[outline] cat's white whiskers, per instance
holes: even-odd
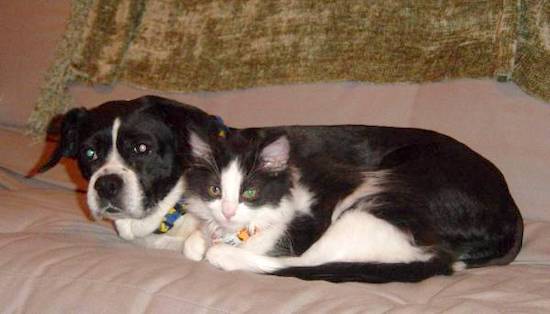
[[[253,161],[252,166],[248,171],[246,175],[247,178],[253,178],[256,172],[256,167],[259,156],[259,153],[257,149],[256,148]]]
[[[209,158],[207,161],[207,162],[210,166],[210,168],[215,174],[218,178],[222,175],[220,175],[220,170],[217,164],[213,159],[214,158]]]

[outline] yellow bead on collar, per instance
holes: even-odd
[[[242,228],[242,229],[238,231],[237,236],[238,239],[242,241],[245,241],[249,239],[251,235],[250,234],[247,228]]]

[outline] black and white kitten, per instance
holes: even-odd
[[[214,261],[215,248],[233,250],[237,254],[247,252],[251,255],[288,255],[288,250],[280,245],[283,240],[289,224],[297,215],[307,214],[312,200],[312,194],[297,183],[297,171],[292,171],[288,164],[290,146],[286,136],[276,136],[260,141],[244,137],[238,132],[233,132],[226,138],[214,140],[215,144],[211,146],[194,133],[189,138],[195,162],[186,174],[188,211],[204,221],[202,230],[191,236],[190,240],[186,242],[185,255],[195,260],[202,259],[207,247],[211,247],[207,259],[214,264],[225,269],[244,269],[263,272],[263,267],[256,267],[256,260],[232,259],[237,265],[229,265],[220,259],[224,252],[219,252],[220,260]]]
[[[436,275],[449,275],[459,268],[510,263],[521,246],[521,219],[496,169],[463,145],[449,138],[428,131],[369,127],[328,127],[292,128],[233,131],[225,138],[204,140],[192,133],[189,141],[196,162],[186,174],[189,211],[204,222],[202,230],[193,234],[185,243],[185,255],[196,260],[204,258],[214,265],[225,270],[239,270],[333,281],[364,281],[368,282],[417,281]],[[487,215],[495,209],[501,216],[488,219]],[[496,186],[484,186],[493,180]],[[478,183],[486,190],[479,192]]]

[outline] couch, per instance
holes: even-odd
[[[230,126],[241,127],[293,124],[365,124],[428,128],[453,136],[488,158],[500,168],[525,219],[525,231],[522,251],[512,265],[465,270],[450,277],[435,277],[416,284],[393,283],[378,285],[374,284],[313,282],[241,272],[223,272],[206,263],[187,260],[180,252],[146,249],[120,239],[109,221],[93,221],[88,218],[84,192],[86,187],[73,162],[67,160],[49,172],[30,179],[25,177],[51,150],[53,143],[29,134],[25,126],[44,81],[44,75],[55,54],[55,46],[60,40],[71,8],[68,0],[24,1],[4,1],[0,5],[0,27],[3,31],[0,47],[0,254],[0,313],[219,313],[265,312],[274,313],[436,313],[495,313],[500,312],[547,313],[550,309],[550,114],[550,103],[526,94],[512,82],[499,83],[491,79],[463,79],[426,83],[373,84],[361,82],[342,82],[275,85],[226,91],[181,93],[155,92],[160,95],[195,105],[211,113],[222,116]],[[74,84],[69,90],[75,105],[91,107],[112,99],[129,99],[154,92],[122,84],[111,87]]]

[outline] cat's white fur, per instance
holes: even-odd
[[[385,179],[389,176],[389,172],[385,171],[373,171],[369,172],[365,172],[362,174],[363,178],[363,183],[356,188],[355,190],[342,200],[338,202],[334,209],[330,220],[334,223],[336,220],[340,218],[341,214],[352,206],[359,199],[374,195],[382,191],[382,187],[385,182]],[[375,205],[372,202],[371,200],[371,205]]]
[[[244,178],[239,167],[239,160],[237,159],[231,162],[228,167],[222,170],[221,175],[221,184],[222,196],[220,204],[216,204],[215,209],[221,208],[222,217],[218,217],[236,227],[230,228],[235,231],[238,230],[243,224],[247,222],[248,217],[242,217],[243,210],[237,210],[239,206],[240,189]],[[224,216],[231,213],[235,214],[230,220],[224,219]],[[215,214],[220,214],[216,209]]]
[[[411,244],[410,238],[395,227],[367,213],[360,211],[346,213],[335,223],[330,226],[320,239],[316,242],[303,254],[297,257],[271,257],[259,254],[244,247],[236,247],[225,244],[219,244],[211,247],[206,254],[206,259],[212,264],[225,270],[243,270],[257,272],[272,272],[286,267],[297,266],[314,266],[332,262],[381,262],[388,263],[422,261],[427,261],[433,256],[424,250]]]
[[[191,259],[198,260],[205,257],[210,263],[224,270],[243,270],[255,272],[272,272],[283,268],[295,266],[314,266],[332,262],[383,262],[387,263],[400,262],[427,261],[433,256],[429,251],[414,245],[411,237],[387,222],[368,213],[368,207],[377,205],[367,200],[360,202],[357,206],[362,208],[346,210],[359,199],[377,193],[384,174],[365,174],[365,182],[346,198],[339,202],[332,217],[332,223],[319,240],[300,256],[294,257],[273,257],[265,255],[274,248],[278,240],[285,234],[288,225],[297,214],[308,214],[315,196],[304,186],[299,183],[299,173],[297,169],[292,169],[293,186],[290,195],[284,197],[277,208],[269,206],[251,209],[243,203],[239,204],[235,216],[230,218],[236,222],[226,222],[222,212],[221,200],[206,202],[197,197],[190,197],[189,208],[205,222],[202,232],[198,231],[186,240],[184,253]],[[241,189],[240,185],[243,180],[244,172],[236,158],[221,173],[222,199],[238,200]],[[242,227],[257,228],[258,232],[237,247],[225,243],[213,244],[208,239],[216,232],[234,232]],[[282,163],[279,154],[288,155],[288,141],[283,137],[263,149],[273,155],[277,155],[278,162],[286,166],[286,160]],[[194,143],[199,145],[200,153],[205,153],[205,143]],[[196,136],[195,141],[201,140]]]

